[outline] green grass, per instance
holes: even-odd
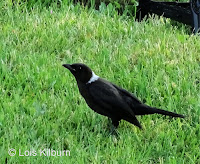
[[[170,20],[156,17],[140,23],[125,16],[119,16],[107,10],[98,11],[85,9],[80,6],[68,6],[44,8],[35,8],[31,11],[12,9],[1,4],[0,21],[0,141],[0,163],[6,162],[11,163],[87,163],[123,163],[144,164],[148,163],[193,164],[200,163],[200,75],[200,38],[189,34],[187,27],[181,25],[177,27],[170,25]],[[120,137],[109,136],[108,121],[106,117],[94,113],[86,104],[80,95],[74,78],[61,64],[82,62],[90,66],[96,74],[136,94],[141,100],[149,105],[186,115],[186,119],[172,119],[158,115],[138,117],[145,130],[140,130],[136,127],[122,120],[118,129]],[[27,150],[39,150],[45,148],[57,150],[70,150],[70,157],[51,157],[39,156],[22,157],[18,155],[10,157],[8,153],[9,148],[15,148],[19,154],[19,148],[23,152]]]

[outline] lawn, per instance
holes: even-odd
[[[0,1],[0,128],[0,163],[100,163],[113,163],[152,164],[157,163],[184,164],[195,164],[200,163],[200,54],[200,36],[190,35],[189,28],[181,24],[172,26],[173,22],[169,19],[155,17],[139,23],[126,15],[119,15],[109,8],[102,7],[100,11],[84,8],[80,5],[63,5],[59,8],[54,5],[48,8],[44,8],[35,6],[33,10],[27,10],[26,7],[21,8],[17,7],[12,8]],[[128,122],[122,121],[118,129],[119,136],[109,135],[108,121],[106,117],[97,114],[90,109],[80,95],[74,78],[67,69],[61,66],[65,63],[75,63],[78,62],[84,63],[91,67],[96,74],[130,91],[146,104],[185,115],[185,119],[174,119],[158,115],[153,115],[138,117],[144,129],[140,130]],[[70,150],[70,156],[47,156],[39,154],[40,149],[63,150]],[[16,155],[12,157],[7,153],[10,148],[16,149]]]

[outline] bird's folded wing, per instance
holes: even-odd
[[[142,102],[135,96],[126,90],[117,86],[118,85],[113,84],[113,86],[121,92],[122,95],[123,93],[123,97],[127,97],[131,98],[131,103],[136,104],[134,105],[138,104],[142,104]]]
[[[135,115],[132,110],[131,110],[129,106],[123,99],[116,88],[111,84],[107,84],[99,82],[94,82],[96,83],[92,83],[89,87],[89,92],[95,103],[104,108],[110,112],[115,112],[116,114],[123,115],[130,115],[135,116]]]

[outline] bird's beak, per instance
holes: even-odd
[[[75,72],[75,68],[74,70],[70,64],[64,64],[61,66],[63,66],[72,72]]]

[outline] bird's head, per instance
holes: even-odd
[[[87,83],[89,81],[93,74],[92,70],[86,65],[81,63],[75,63],[73,64],[63,64],[63,66],[69,70],[74,76],[76,78],[77,82]]]

